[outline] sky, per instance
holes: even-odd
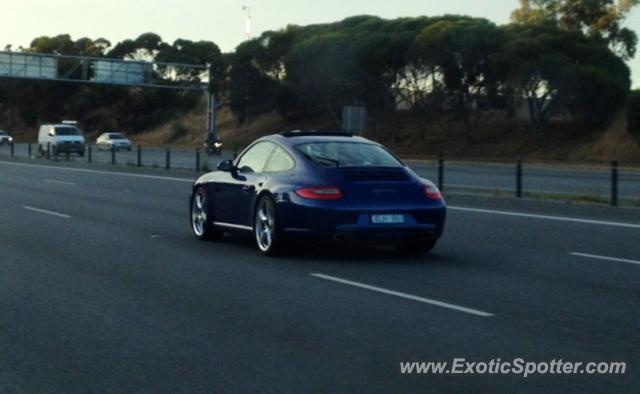
[[[0,26],[0,49],[11,43],[15,48],[28,45],[34,37],[67,33],[75,39],[82,37],[98,38],[103,37],[114,43],[127,38],[134,38],[145,32],[157,32],[167,43],[179,38],[214,41],[225,52],[231,51],[244,39],[246,11],[241,8],[245,5],[251,7],[253,34],[257,37],[262,31],[280,29],[289,24],[302,25],[337,21],[349,16],[366,14],[390,18],[405,16],[461,14],[487,18],[499,24],[508,22],[510,14],[519,4],[516,0],[350,0],[122,0],[3,0],[2,11],[3,17]],[[640,87],[640,54],[630,63],[635,87]],[[635,9],[626,25],[640,33],[640,9]]]

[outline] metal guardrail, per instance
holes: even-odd
[[[525,164],[521,159],[512,164],[498,163],[446,162],[444,157],[440,156],[433,164],[436,168],[435,173],[431,171],[441,190],[461,189],[509,194],[517,198],[539,195],[545,195],[603,202],[607,201],[612,206],[620,205],[621,200],[630,201],[640,205],[640,169],[620,169],[618,161],[612,161],[609,167],[593,167],[586,169],[580,166],[568,166],[564,165],[560,168],[554,168],[547,165]],[[445,175],[448,182],[452,177],[457,180],[445,183]],[[421,166],[416,162],[414,166]],[[426,173],[429,174],[428,167]]]
[[[100,164],[123,165],[135,167],[148,167],[170,169],[190,170],[200,172],[214,169],[219,161],[233,157],[233,152],[223,152],[219,155],[210,156],[202,154],[200,149],[191,150],[166,148],[146,148],[142,146],[134,146],[131,151],[121,150],[100,150],[94,145],[87,145],[83,157],[73,153],[63,153],[55,154],[49,145],[41,150],[38,144],[28,144],[10,144],[0,145],[0,156],[6,156],[22,158],[30,158],[36,160],[45,160],[79,162],[85,162],[89,164]]]
[[[609,204],[615,206],[629,202],[640,206],[640,169],[621,168],[616,160],[608,166],[585,168],[581,166],[554,166],[526,163],[520,160],[512,163],[460,162],[446,160],[441,155],[436,161],[409,161],[409,165],[421,176],[435,180],[442,191],[450,192],[497,193],[501,195],[511,195],[517,198],[545,196],[569,200],[575,199]],[[219,156],[203,155],[200,149],[189,150],[166,148],[146,148],[138,145],[130,151],[100,150],[93,146],[87,146],[84,157],[79,157],[73,154],[53,155],[50,148],[41,153],[37,144],[0,145],[0,155],[46,160],[56,160],[156,168],[188,170],[198,172],[213,170],[219,161],[235,157],[232,152],[225,151]]]

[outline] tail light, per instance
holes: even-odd
[[[434,185],[426,184],[424,187],[426,197],[431,200],[443,200],[442,195],[438,188]]]
[[[295,193],[299,196],[306,199],[315,200],[338,200],[343,198],[343,195],[340,189],[336,187],[313,187],[309,188],[304,188],[296,190]]]

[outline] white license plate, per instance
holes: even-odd
[[[400,214],[388,214],[386,215],[371,215],[371,222],[374,224],[401,224],[405,223],[405,219],[404,215]]]

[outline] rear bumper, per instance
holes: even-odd
[[[440,202],[432,206],[396,207],[365,207],[343,208],[324,206],[316,206],[312,203],[308,205],[300,205],[289,202],[278,205],[279,216],[282,220],[282,229],[287,237],[317,240],[390,241],[419,238],[435,240],[441,238],[444,228],[446,213],[446,207],[444,203]],[[403,214],[406,222],[402,224],[373,224],[370,217],[374,214]]]

